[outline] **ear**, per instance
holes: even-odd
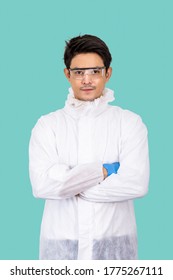
[[[64,70],[64,73],[66,77],[68,80],[69,82],[70,80],[70,74],[68,69],[66,67]]]
[[[112,74],[112,67],[109,67],[106,73],[106,82],[108,82]]]

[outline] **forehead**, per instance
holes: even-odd
[[[70,67],[73,68],[85,68],[96,67],[100,67],[104,66],[104,64],[102,58],[96,53],[82,53],[77,55],[72,59]]]

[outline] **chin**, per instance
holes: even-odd
[[[84,101],[92,101],[100,97],[101,96],[98,96],[90,94],[90,95],[85,96],[87,95],[83,96],[82,95],[80,99]]]
[[[81,98],[81,100],[86,101],[92,101],[96,99],[98,97],[84,97],[86,98]]]

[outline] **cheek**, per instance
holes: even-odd
[[[104,89],[105,85],[105,82],[104,81],[100,81],[96,84],[97,88],[97,89],[101,90]]]
[[[76,90],[80,88],[80,81],[73,81],[75,80],[71,81],[71,87]]]

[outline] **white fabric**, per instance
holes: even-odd
[[[30,164],[30,177],[34,196],[46,200],[41,228],[40,245],[40,259],[137,259],[137,251],[136,224],[133,203],[133,199],[144,196],[148,192],[149,168],[147,130],[140,117],[134,113],[116,106],[111,106],[107,104],[115,99],[113,90],[105,89],[102,96],[92,101],[82,101],[75,99],[71,88],[64,108],[40,118],[32,131],[29,150]],[[120,162],[120,167],[117,174],[112,174],[104,180],[102,168],[102,163]]]

